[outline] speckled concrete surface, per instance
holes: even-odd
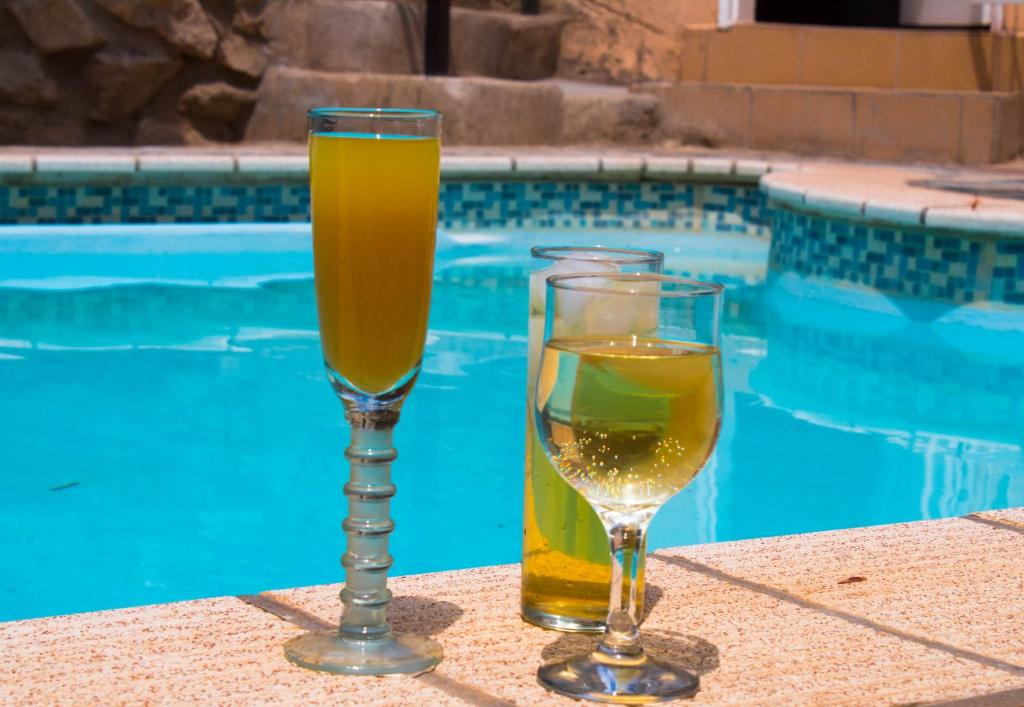
[[[1024,535],[1012,524],[1024,522],[1024,508],[972,517],[657,551],[649,564],[652,605],[644,628],[650,648],[701,673],[703,687],[693,704],[920,704],[934,701],[1000,699],[999,704],[1024,704]],[[319,674],[293,667],[282,657],[281,644],[305,629],[327,626],[338,617],[337,585],[267,592],[255,597],[218,599],[0,624],[0,702],[15,704],[89,703],[316,704],[571,704],[538,688],[533,675],[539,660],[586,648],[594,639],[543,631],[518,620],[518,566],[503,566],[394,579],[392,621],[397,629],[431,634],[445,646],[446,659],[435,672],[417,677],[357,678]]]
[[[683,556],[714,568],[892,628],[1024,666],[1024,534],[965,519],[950,519],[931,523],[916,523],[723,544],[685,549]],[[864,580],[850,582],[851,577]]]

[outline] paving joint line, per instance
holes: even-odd
[[[336,629],[336,625],[317,616],[281,600],[265,594],[249,594],[235,596],[241,601],[308,631],[323,631]],[[434,670],[414,676],[416,679],[469,704],[479,707],[514,707],[514,702],[503,700],[482,690],[459,682]]]
[[[963,698],[926,703],[923,707],[1020,707],[1024,702],[1024,687],[983,694]]]
[[[299,608],[265,594],[236,595],[236,598],[243,602],[293,624],[307,631],[321,631],[335,629],[335,625]]]
[[[996,528],[1015,532],[1024,535],[1024,525],[1020,525],[1010,522],[987,518],[978,514],[974,513],[962,516],[963,519]]]
[[[775,587],[739,577],[705,564],[685,558],[666,555],[659,553],[652,553],[650,557],[780,600],[807,609],[907,641],[913,642],[928,648],[941,651],[953,656],[1024,677],[1024,665],[1020,665],[901,630],[852,613],[830,607]]]

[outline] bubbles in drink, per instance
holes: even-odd
[[[554,339],[548,343],[541,366],[536,402],[542,441],[560,474],[596,507],[623,512],[659,506],[688,484],[704,465],[717,437],[720,415],[717,391],[718,350],[712,347],[636,337],[588,337],[576,339]]]

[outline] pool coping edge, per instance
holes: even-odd
[[[57,150],[0,150],[0,185],[73,183],[80,185],[117,183],[208,182],[212,179],[229,179],[232,183],[303,182],[308,179],[308,156],[294,152],[218,151],[203,152],[181,151],[98,150],[87,148]],[[566,179],[680,181],[723,181],[735,183],[755,184],[767,173],[799,170],[800,164],[790,159],[758,159],[740,156],[734,157],[674,156],[598,151],[574,154],[536,153],[525,151],[506,154],[444,154],[441,159],[441,178],[447,180],[491,180]]]

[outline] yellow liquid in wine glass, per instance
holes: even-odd
[[[708,459],[718,434],[720,415],[718,384],[719,355],[716,348],[654,339],[592,337],[548,342],[542,360],[537,393],[537,411],[541,422],[542,440],[560,474],[598,510],[631,513],[655,510],[691,481]]]
[[[327,363],[359,390],[372,394],[386,392],[419,364],[425,343],[433,269],[438,198],[440,145],[437,138],[312,134],[310,140],[310,174],[316,292],[323,353]]]

